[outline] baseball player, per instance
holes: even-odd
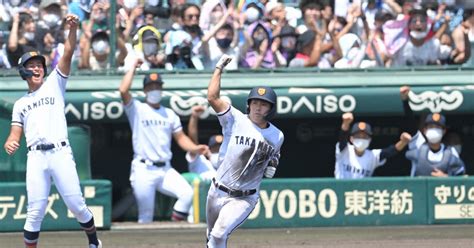
[[[276,103],[277,97],[274,91],[269,87],[256,87],[251,90],[247,102],[247,116],[220,98],[220,85],[222,69],[232,60],[228,55],[223,55],[217,64],[208,87],[208,101],[217,114],[222,130],[224,139],[219,152],[219,165],[216,178],[212,180],[207,199],[207,226],[208,248],[222,248],[227,247],[227,240],[231,233],[246,220],[258,202],[259,194],[259,187],[263,177],[272,178],[276,170],[284,137],[283,133],[269,121],[276,113]]]
[[[209,140],[208,145],[211,151],[202,155],[191,152],[186,153],[186,159],[188,163],[188,167],[189,171],[200,175],[201,179],[206,180],[210,180],[215,177],[216,173],[217,165],[218,152],[223,139],[223,135],[212,135]],[[188,125],[188,134],[192,141],[197,144],[198,143],[198,126],[199,118],[204,111],[204,107],[199,105],[192,107],[192,113],[189,120]]]
[[[44,81],[47,71],[45,57],[35,52],[24,53],[19,61],[19,72],[23,80],[27,81],[29,89],[27,94],[15,102],[12,117],[11,131],[4,146],[7,153],[12,156],[19,147],[20,138],[24,130],[28,151],[26,181],[28,204],[26,221],[24,227],[24,242],[27,248],[37,247],[41,225],[48,202],[52,178],[59,192],[67,207],[74,215],[87,235],[90,248],[102,247],[101,241],[97,237],[93,215],[87,207],[81,191],[72,151],[68,140],[66,119],[64,114],[66,84],[70,70],[71,60],[76,44],[76,30],[78,26],[78,17],[69,13],[65,19],[71,30],[64,44],[64,53],[57,66]]]
[[[404,156],[412,162],[411,176],[430,176],[441,177],[463,175],[465,174],[465,166],[456,149],[452,146],[448,146],[442,143],[442,139],[446,131],[446,118],[442,115],[438,113],[431,113],[426,116],[421,130],[418,130],[416,122],[413,117],[413,112],[410,107],[409,100],[410,87],[404,86],[400,88],[400,94],[403,104],[405,116],[411,120],[407,121],[413,125],[408,129],[416,132],[408,146],[408,150]]]
[[[208,152],[208,146],[194,144],[189,137],[184,134],[179,116],[172,110],[161,105],[162,88],[163,82],[160,76],[155,73],[147,75],[143,81],[143,89],[146,95],[146,103],[133,99],[129,91],[136,68],[142,64],[141,60],[136,60],[134,67],[127,72],[124,76],[119,89],[132,132],[132,137],[134,156],[131,167],[130,181],[138,207],[139,214],[138,223],[148,223],[153,221],[155,197],[155,191],[157,190],[164,194],[178,199],[173,207],[172,221],[179,221],[186,220],[192,202],[193,190],[183,177],[172,167],[170,162],[172,158],[171,145],[172,136],[183,150],[201,154]]]
[[[395,145],[391,145],[383,149],[368,149],[371,139],[373,133],[370,125],[365,122],[358,122],[353,125],[349,134],[350,125],[353,121],[354,117],[352,113],[343,113],[342,118],[341,133],[339,137],[339,141],[336,145],[336,153],[335,176],[336,179],[350,179],[371,177],[376,168],[385,164],[387,158],[391,157],[403,150],[411,139],[411,135],[405,132],[401,134],[400,139]]]

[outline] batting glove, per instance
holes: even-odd
[[[273,178],[273,175],[274,177],[276,171],[276,167],[270,166],[268,166],[265,168],[264,175],[267,178]]]
[[[224,69],[225,66],[231,62],[232,58],[232,56],[225,54],[224,53],[218,62],[217,61],[216,68],[221,70]]]

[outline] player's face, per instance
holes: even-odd
[[[271,103],[262,100],[256,99],[252,99],[249,106],[250,110],[250,111],[249,115],[251,120],[257,123],[264,122],[266,122],[265,117],[271,109]]]
[[[31,59],[25,66],[26,69],[31,71],[33,72],[33,76],[31,78],[27,78],[27,80],[28,84],[39,85],[41,85],[43,81],[44,75],[44,68],[42,63],[41,60],[37,59]]]

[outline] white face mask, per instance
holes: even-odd
[[[366,150],[369,146],[371,141],[370,139],[354,138],[352,143],[357,151],[362,152]]]
[[[147,91],[146,96],[147,102],[151,104],[156,104],[160,103],[162,96],[162,91],[160,90],[152,90],[148,92]]]
[[[212,153],[209,160],[210,160],[211,163],[214,168],[217,168],[218,166],[218,158],[219,154],[217,153]]]
[[[132,9],[136,7],[138,5],[138,1],[136,0],[124,0],[123,2],[124,6],[128,9]]]
[[[56,26],[59,25],[60,18],[61,17],[55,14],[47,14],[45,15],[44,15],[42,19],[43,19],[47,26],[51,28]]]
[[[448,45],[441,45],[440,48],[440,53],[439,58],[442,60],[447,59],[449,58],[452,51],[452,47]]]
[[[33,41],[35,37],[35,33],[33,32],[26,32],[22,35],[24,36],[26,40],[31,41]]]
[[[428,32],[428,30],[422,32],[420,31],[410,31],[410,36],[415,39],[419,40],[423,39],[427,36]]]
[[[461,154],[462,150],[462,145],[453,145],[453,147],[456,151],[458,154],[459,156]]]
[[[438,143],[441,141],[443,134],[443,130],[440,128],[428,128],[426,131],[425,135],[429,143],[434,144]]]
[[[109,45],[107,41],[103,40],[101,40],[93,42],[92,47],[93,51],[99,55],[103,55],[107,53],[109,48]]]
[[[245,13],[247,17],[247,21],[250,23],[251,23],[259,19],[260,12],[255,8],[250,8],[246,9]]]

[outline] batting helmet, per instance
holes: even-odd
[[[27,70],[25,66],[26,66],[27,62],[33,59],[39,59],[42,63],[44,71],[44,76],[45,74],[46,76],[47,72],[46,60],[44,56],[39,54],[38,52],[32,51],[26,53],[22,55],[18,62],[18,67],[19,73],[22,79],[25,80],[33,76],[33,72],[31,70]]]
[[[264,118],[268,121],[273,118],[273,117],[276,113],[276,106],[277,96],[275,92],[271,87],[263,86],[258,86],[260,87],[255,87],[251,90],[247,99],[247,113],[250,113],[250,107],[249,109],[250,101],[250,100],[255,99],[257,99],[265,101],[271,103],[271,108],[269,112]]]

